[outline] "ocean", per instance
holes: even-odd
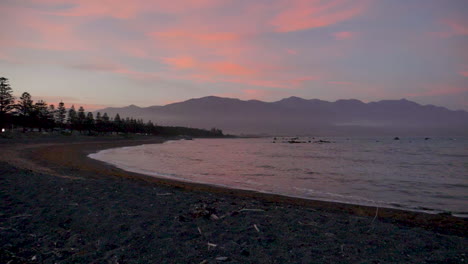
[[[153,176],[220,186],[303,198],[427,212],[432,213],[449,212],[460,217],[468,217],[468,138],[401,138],[397,140],[390,138],[299,138],[294,141],[302,143],[291,143],[291,138],[272,138],[248,139],[204,139],[169,141],[162,144],[154,144],[103,150],[88,156],[125,170]]]

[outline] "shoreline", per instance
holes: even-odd
[[[166,139],[158,138],[156,140],[152,139],[138,140],[121,140],[109,142],[91,142],[67,144],[67,153],[60,152],[61,145],[56,145],[34,148],[28,158],[36,162],[46,164],[47,166],[60,167],[64,165],[79,169],[88,173],[93,173],[128,178],[135,180],[141,180],[148,183],[153,183],[182,188],[191,191],[199,191],[258,199],[265,201],[297,205],[334,212],[344,212],[359,216],[375,217],[382,219],[399,222],[411,226],[418,226],[432,230],[446,232],[444,231],[460,233],[468,237],[468,218],[464,218],[451,215],[444,213],[438,213],[434,214],[430,213],[393,208],[388,208],[320,200],[314,200],[298,197],[293,197],[279,194],[259,192],[253,190],[233,189],[227,187],[194,182],[188,182],[180,180],[161,177],[157,177],[135,172],[125,170],[108,163],[90,158],[88,155],[105,149],[135,146],[146,144],[158,144],[167,141]],[[60,153],[60,155],[54,155],[54,153]]]
[[[468,220],[468,213],[464,212],[459,212],[461,213],[439,210],[440,209],[424,208],[420,209],[416,208],[410,208],[402,206],[394,206],[383,202],[379,204],[370,200],[366,203],[358,203],[327,199],[316,199],[304,196],[296,195],[290,195],[283,193],[262,191],[246,188],[231,188],[227,185],[199,181],[199,182],[191,180],[169,176],[155,172],[140,170],[137,168],[127,167],[123,165],[119,165],[99,159],[99,154],[109,150],[126,148],[129,146],[120,146],[100,150],[86,155],[89,158],[98,161],[129,173],[140,175],[143,177],[147,177],[158,178],[162,180],[174,181],[180,183],[187,184],[206,185],[215,188],[220,188],[235,191],[242,191],[258,193],[260,195],[269,195],[278,196],[290,199],[299,199],[304,200],[348,205],[353,206],[362,206],[370,208],[378,208],[378,210],[384,210],[391,209],[408,212],[429,214],[430,215],[450,215],[459,218]],[[137,146],[142,146],[148,144],[142,144]],[[163,144],[167,142],[167,141],[160,143]]]
[[[168,180],[124,171],[113,166],[87,157],[89,153],[108,148],[163,142],[163,138],[140,139],[84,139],[79,142],[69,140],[41,142],[36,144],[3,144],[0,154],[0,263],[175,263],[269,263],[462,263],[466,258],[466,247],[468,243],[467,220],[448,215],[435,215],[405,211],[310,200]]]

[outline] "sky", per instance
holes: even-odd
[[[67,107],[73,104],[93,110],[108,106],[124,106],[132,104],[140,106],[161,105],[211,95],[226,97],[272,101],[291,96],[331,101],[354,98],[365,102],[404,98],[423,104],[435,104],[455,110],[468,110],[468,0],[328,0],[104,0],[0,0],[0,75],[9,79],[16,96],[27,90],[35,99],[42,99],[55,104],[63,99]]]

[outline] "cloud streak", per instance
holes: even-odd
[[[367,6],[367,2],[361,1],[348,1],[344,0],[322,1],[300,0],[295,1],[284,1],[285,10],[280,12],[277,16],[272,19],[271,23],[277,32],[288,32],[325,27],[351,19],[363,13]]]

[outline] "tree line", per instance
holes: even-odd
[[[145,122],[141,119],[128,118],[121,118],[118,113],[114,117],[110,118],[106,112],[102,114],[98,111],[95,116],[92,112],[87,112],[81,105],[77,111],[74,105],[67,109],[64,102],[60,102],[56,108],[54,104],[48,104],[43,100],[33,101],[32,97],[28,92],[24,92],[18,100],[13,96],[13,90],[7,78],[0,77],[0,129],[5,129],[22,128],[23,132],[35,130],[42,131],[56,132],[73,134],[74,131],[81,134],[94,135],[116,133],[128,133],[148,134],[166,136],[186,135],[198,137],[220,137],[224,136],[222,130],[214,128],[209,130],[181,127],[171,127],[159,126],[149,121]]]

